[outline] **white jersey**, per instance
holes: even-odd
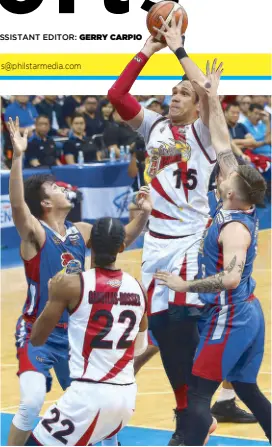
[[[207,195],[210,175],[217,157],[211,143],[210,134],[208,129],[199,118],[192,124],[184,126],[171,126],[170,120],[152,111],[144,109],[144,119],[141,125],[137,130],[143,137],[145,141],[147,153],[145,175],[146,182],[150,183],[153,208],[150,218],[149,225],[150,231],[168,236],[180,236],[191,235],[203,230],[207,222],[209,209]]]
[[[112,270],[97,268],[81,273],[82,283],[82,297],[78,306],[69,318],[68,331],[70,350],[70,358],[69,365],[71,378],[88,381],[117,384],[127,384],[135,382],[133,365],[135,340],[139,330],[139,326],[145,311],[146,304],[143,290],[137,280],[128,274],[120,270]]]

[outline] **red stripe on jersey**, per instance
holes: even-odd
[[[174,201],[170,198],[163,188],[157,177],[156,177],[152,180],[151,184],[155,191],[162,197],[167,201],[172,204],[176,206],[177,206]]]
[[[179,219],[174,218],[154,209],[153,209],[151,213],[151,214],[153,217],[167,220],[174,220],[179,221]]]
[[[148,288],[147,293],[148,304],[147,308],[147,312],[148,316],[151,315],[151,309],[152,297],[154,292],[155,286],[155,279],[153,278]]]
[[[217,272],[220,272],[222,270],[223,266],[223,253],[222,246],[217,240],[218,250],[218,258],[217,262],[216,267]]]
[[[177,292],[175,293],[174,304],[181,305],[186,305],[186,292]],[[183,262],[181,267],[179,276],[184,280],[186,281],[187,277],[186,272],[187,274],[187,255],[185,254]]]
[[[191,125],[193,126],[191,126],[193,134],[202,152],[206,158],[209,162],[210,164],[214,164],[216,162],[216,158],[215,160],[212,160],[206,151],[198,135],[194,126],[194,124]]]
[[[122,421],[119,426],[109,435],[104,439],[108,439],[112,437],[120,431],[122,427]]]
[[[181,180],[183,187],[186,200],[188,203],[188,189],[185,185],[188,183],[188,179],[187,175],[188,175],[187,165],[187,161],[180,161],[182,162],[178,163],[178,167],[181,171]]]
[[[101,380],[100,378],[100,382],[104,382],[111,379],[121,372],[133,358],[134,356],[134,348],[135,340],[134,340],[130,347],[126,349],[123,355],[116,363],[106,376],[104,376]]]
[[[230,304],[229,314],[226,320],[225,327],[227,328],[225,334],[221,336],[224,338],[221,342],[218,339],[217,343],[211,343],[211,337],[214,331],[217,319],[219,318],[220,307],[217,308],[217,313],[213,316],[208,335],[207,336],[203,347],[194,364],[193,369],[193,374],[210,380],[221,381],[223,380],[222,375],[222,371],[223,357],[225,349],[226,344],[228,340],[230,332],[232,328],[232,324],[234,316],[235,306],[232,304]],[[232,293],[230,290],[229,295],[230,303],[232,303]],[[217,304],[219,301],[217,299]]]
[[[90,439],[93,433],[96,426],[99,415],[100,414],[100,410],[99,410],[91,424],[86,431],[78,441],[75,445],[76,446],[84,446],[88,445]]]
[[[83,378],[88,366],[88,360],[93,348],[91,346],[92,340],[103,330],[103,326],[101,323],[102,318],[100,318],[96,321],[93,321],[93,317],[95,313],[99,310],[104,309],[104,310],[111,311],[113,304],[99,302],[93,304],[92,307],[88,322],[84,339],[82,354],[84,361],[84,370],[82,375],[82,379]],[[111,279],[119,280],[121,285],[123,273],[121,270],[108,270],[104,269],[96,268],[95,273],[96,278],[95,291],[98,292],[114,292],[118,293],[120,286],[118,288],[114,288],[109,284],[108,284]]]

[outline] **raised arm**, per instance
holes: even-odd
[[[211,137],[212,145],[215,151],[216,152],[222,175],[225,179],[233,170],[237,168],[238,164],[232,150],[230,137],[222,107],[217,94],[217,91],[222,71],[221,64],[216,69],[216,60],[213,60],[212,69],[210,69],[210,64],[208,60],[207,65],[206,80],[202,84],[195,80],[192,81],[193,85],[198,85],[198,88],[202,90],[203,94],[207,95],[209,107],[209,126]]]
[[[30,340],[33,346],[39,346],[44,344],[51,333],[56,326],[62,315],[65,309],[72,311],[75,309],[80,299],[81,287],[80,276],[72,274],[69,275],[64,273],[59,272],[55,277],[50,280],[48,289],[49,291],[49,297],[45,307],[33,326]]]
[[[155,41],[153,37],[150,37],[145,44],[143,48],[129,63],[108,92],[108,99],[116,109],[121,117],[134,129],[137,130],[143,122],[144,114],[144,110],[138,102],[129,92],[133,84],[151,56],[156,52],[165,47],[165,44]]]
[[[203,122],[208,128],[209,125],[209,106],[207,97],[205,91],[198,87],[198,83],[201,84],[206,82],[206,78],[205,75],[195,63],[187,54],[184,48],[184,37],[182,40],[180,33],[182,26],[182,14],[178,22],[176,22],[175,14],[173,14],[171,22],[172,23],[168,25],[161,16],[162,28],[160,29],[153,27],[157,32],[164,36],[168,46],[173,52],[178,59],[184,71],[191,83],[194,79],[197,83],[194,86],[196,92],[199,96],[200,100],[200,115]]]
[[[224,227],[220,234],[219,241],[223,248],[223,262],[224,270],[215,275],[204,278],[191,281],[184,281],[179,276],[171,274],[167,272],[158,272],[153,276],[159,280],[162,285],[166,285],[173,290],[180,292],[211,293],[219,292],[225,290],[233,289],[237,288],[241,280],[246,258],[247,250],[250,244],[251,239],[249,231],[240,222],[231,222]]]
[[[125,226],[126,235],[125,242],[126,247],[132,244],[142,232],[145,228],[152,210],[152,205],[149,188],[148,186],[141,187],[137,196],[137,202],[140,209],[140,213],[130,223]],[[84,222],[79,222],[75,224],[81,233],[84,239],[86,246],[90,249],[90,241],[92,226],[91,224]]]
[[[45,234],[40,223],[31,213],[24,199],[24,189],[22,169],[23,169],[23,154],[27,147],[27,130],[25,130],[23,138],[20,134],[19,120],[17,116],[15,123],[10,119],[8,123],[8,127],[13,147],[13,156],[10,177],[9,192],[12,211],[13,220],[23,242],[37,243],[40,247],[43,243],[45,238]]]

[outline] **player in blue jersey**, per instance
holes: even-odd
[[[19,121],[17,117],[16,122],[9,120],[9,129],[13,147],[13,158],[10,176],[10,199],[14,223],[21,238],[21,256],[23,260],[28,288],[26,301],[16,327],[16,343],[19,368],[20,392],[21,396],[19,409],[12,422],[8,441],[8,445],[24,445],[43,404],[46,392],[50,391],[52,379],[50,371],[53,367],[60,384],[64,390],[70,383],[68,361],[68,337],[67,333],[68,313],[64,313],[45,345],[41,347],[33,347],[29,340],[33,324],[46,305],[48,298],[48,281],[60,271],[64,270],[68,273],[84,270],[85,254],[85,249],[90,238],[92,226],[87,223],[80,222],[74,224],[67,221],[66,217],[71,209],[71,204],[64,189],[57,186],[52,176],[36,175],[29,178],[23,184],[22,165],[23,154],[27,146],[27,131],[21,136],[19,130]],[[131,223],[126,226],[126,245],[132,243],[145,227],[152,207],[148,191],[145,187],[140,190],[141,195],[139,201],[142,211]]]
[[[210,127],[212,143],[218,154],[218,160],[223,180],[219,187],[222,204],[218,209],[211,224],[204,234],[199,254],[199,266],[198,279],[191,281],[184,281],[180,278],[167,272],[156,272],[155,278],[172,289],[181,292],[189,291],[198,293],[202,302],[206,304],[200,340],[194,360],[193,373],[188,392],[188,404],[187,423],[184,431],[185,445],[203,445],[207,440],[209,429],[213,422],[210,410],[211,398],[224,378],[230,381],[239,397],[252,412],[263,429],[267,438],[271,441],[271,404],[257,386],[257,376],[261,365],[264,349],[264,318],[260,303],[254,294],[255,282],[251,275],[257,247],[258,223],[255,206],[263,202],[267,185],[260,173],[250,166],[239,166],[230,148],[230,141],[227,127],[220,103],[216,94],[217,84],[216,73],[207,71],[208,81],[205,86],[201,86],[207,93],[210,110]]]

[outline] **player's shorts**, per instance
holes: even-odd
[[[262,361],[264,350],[264,336],[265,330],[264,319],[262,309],[258,299],[254,298],[253,300],[224,306],[223,307],[213,306],[207,306],[207,309],[201,320],[201,327],[200,340],[195,356],[193,370],[193,374],[203,378],[215,381],[221,381],[225,379],[231,382],[236,381],[250,383],[255,383]]]
[[[70,446],[94,444],[104,439],[111,437],[122,429],[128,422],[133,413],[135,407],[137,388],[136,383],[121,386],[108,384],[73,381],[71,385],[61,398],[47,410],[43,418],[34,430],[33,435],[40,445],[57,446],[69,445]]]
[[[177,293],[164,286],[158,285],[158,281],[153,278],[154,273],[159,270],[167,271],[179,275],[185,280],[193,280],[198,271],[198,253],[202,232],[198,232],[197,234],[176,239],[163,239],[153,236],[149,233],[145,234],[142,262],[142,281],[148,295],[148,315],[155,314],[166,310],[173,305],[178,311],[179,318],[182,316],[181,306],[192,306],[192,313],[199,305],[202,309],[203,305],[196,293]]]
[[[50,372],[50,368],[54,368],[56,375],[61,387],[65,390],[71,383],[68,360],[69,345],[68,340],[68,334],[67,329],[61,328],[55,328],[44,345],[35,348],[30,342],[30,336],[32,328],[32,324],[24,320],[22,315],[17,322],[15,335],[17,352],[17,356],[19,363],[19,369],[17,374],[19,375],[27,371],[36,371],[42,373],[46,379],[46,389],[48,393],[52,385],[52,377]]]

